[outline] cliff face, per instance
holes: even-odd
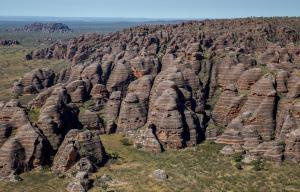
[[[58,149],[68,131],[77,125],[68,125],[67,118],[77,119],[78,111],[75,105],[81,106],[81,102],[90,104],[80,115],[81,125],[89,129],[98,129],[101,134],[108,133],[121,132],[134,139],[136,147],[153,151],[162,151],[171,148],[179,149],[197,144],[206,139],[211,139],[218,143],[230,145],[234,151],[245,151],[249,157],[261,157],[279,162],[284,159],[300,161],[299,142],[300,116],[300,38],[298,29],[300,25],[300,19],[257,19],[211,20],[195,22],[188,22],[176,25],[145,26],[127,29],[123,31],[105,35],[91,34],[72,39],[67,45],[57,43],[46,49],[38,50],[30,56],[35,59],[46,58],[62,58],[70,60],[72,64],[58,74],[53,74],[46,70],[34,71],[32,75],[27,75],[19,81],[20,89],[15,85],[16,95],[33,90],[40,93],[30,104],[31,108],[42,108],[37,127],[44,132],[46,139],[54,151]],[[75,162],[76,158],[72,156],[73,152],[69,151],[71,162]],[[5,146],[18,145],[10,141]],[[58,151],[70,150],[65,147]],[[49,84],[55,78],[54,85]],[[66,166],[70,167],[69,162],[65,162]]]

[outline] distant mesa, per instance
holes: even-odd
[[[59,33],[63,33],[72,32],[72,31],[66,24],[60,23],[46,23],[34,22],[34,23],[26,25],[22,28],[14,28],[11,30],[7,30],[9,31],[22,32],[36,32],[53,33],[57,32]]]

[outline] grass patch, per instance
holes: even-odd
[[[56,176],[47,170],[42,170],[40,171],[34,171],[22,174],[21,177],[23,180],[19,182],[15,183],[10,183],[0,182],[0,191],[3,192],[54,192],[52,191],[59,192],[65,192],[65,189],[69,181],[67,178],[61,179]]]
[[[232,164],[232,157],[223,156],[218,152],[223,146],[216,144],[212,144],[208,142],[193,147],[180,150],[169,150],[163,153],[155,153],[140,151],[130,146],[123,145],[121,141],[123,137],[120,133],[112,135],[102,135],[101,138],[106,150],[114,160],[109,162],[103,167],[98,170],[92,177],[95,181],[95,186],[90,190],[91,192],[108,191],[166,191],[264,191],[297,191],[300,187],[300,167],[295,164],[290,164],[285,162],[280,166],[273,163],[263,162],[263,168],[258,171],[251,169],[247,169],[239,170],[239,162]],[[68,178],[59,178],[50,173],[47,169],[42,171],[34,171],[20,175],[24,180],[18,183],[6,183],[0,182],[0,186],[1,192],[19,192],[42,191],[40,192],[64,191],[68,182]],[[150,176],[156,168],[165,170],[168,175],[168,179],[164,182],[158,182]],[[102,175],[109,175],[113,181],[98,182]],[[262,163],[254,163],[260,166]]]
[[[243,169],[242,164],[241,162],[236,162],[235,165],[236,169],[241,170]]]
[[[217,144],[213,144],[206,142],[195,147],[179,150],[171,150],[158,154],[136,150],[132,147],[122,145],[122,135],[105,135],[101,136],[102,141],[108,153],[117,152],[121,158],[119,158],[113,164],[109,164],[102,168],[93,177],[99,177],[104,174],[110,175],[116,182],[110,183],[106,190],[125,191],[277,191],[299,189],[300,185],[300,169],[298,165],[285,163],[281,166],[277,166],[272,163],[264,163],[264,169],[258,172],[252,169],[248,170],[243,170],[237,169],[238,163],[232,165],[232,157],[221,156],[218,151],[223,147]],[[166,171],[169,177],[166,182],[157,182],[149,176],[155,169],[162,169]],[[96,187],[90,191],[96,192],[100,189]]]
[[[243,158],[243,154],[241,153],[235,153],[233,156],[233,160],[238,163],[240,163],[241,162]]]
[[[240,96],[248,96],[250,94],[250,90],[239,90],[239,92],[238,92]]]
[[[266,64],[261,64],[260,67],[262,71],[263,74],[265,75],[269,75],[273,77],[277,76],[276,75],[275,72],[270,70]]]
[[[260,171],[264,169],[265,162],[261,159],[256,159],[258,160],[253,160],[251,163],[252,167],[253,165],[253,170],[256,171]]]
[[[37,122],[40,114],[40,109],[30,109],[28,112],[28,117],[31,123],[32,122]]]
[[[130,139],[125,137],[121,139],[120,142],[125,146],[129,146],[133,145],[132,141],[130,141]]]
[[[0,73],[1,77],[0,82],[0,90],[1,88],[0,96],[0,100],[8,101],[8,100],[13,98],[13,95],[11,93],[11,89],[13,82],[17,80],[23,76],[26,72],[30,72],[34,69],[39,68],[48,67],[52,69],[56,72],[58,72],[67,65],[67,62],[63,60],[54,60],[56,59],[48,60],[32,60],[28,61],[24,59],[25,54],[33,50],[34,49],[38,49],[38,47],[34,48],[25,47],[20,45],[21,46],[17,46],[7,47],[0,46],[0,66],[1,68]]]
[[[15,99],[18,99],[20,103],[24,106],[26,105],[31,101],[38,95],[36,94],[27,94],[19,96]]]

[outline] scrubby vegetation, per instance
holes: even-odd
[[[28,111],[28,117],[31,122],[37,122],[38,121],[39,113],[40,115],[39,109],[30,109],[32,110]]]
[[[28,72],[36,68],[40,68],[47,67],[54,69],[56,71],[60,70],[67,65],[66,61],[62,60],[35,60],[27,61],[24,57],[26,53],[27,53],[34,49],[20,45],[17,46],[7,47],[0,46],[0,64],[1,68],[0,73],[1,76],[0,81],[0,100],[6,101],[14,97],[11,94],[11,89],[13,82],[24,75],[24,73]],[[24,97],[25,102],[27,97]],[[32,99],[27,99],[28,101]]]
[[[17,183],[8,183],[0,182],[0,191],[3,192],[12,192],[10,191],[19,192],[33,192],[31,191],[40,192],[65,192],[65,187],[69,181],[67,178],[60,178],[51,173],[49,170],[44,170],[44,169],[40,171],[34,171],[27,173],[22,174],[21,177],[23,180]]]
[[[131,146],[124,145],[122,141],[124,140],[122,135],[114,134],[116,135],[105,135],[101,136],[102,141],[112,159],[103,167],[98,170],[92,177],[96,182],[91,192],[108,191],[297,191],[300,187],[300,168],[290,164],[284,163],[280,166],[270,163],[261,162],[260,160],[253,162],[249,169],[238,170],[235,164],[232,164],[232,157],[226,157],[218,153],[222,146],[207,142],[197,146],[178,151],[172,150],[158,154],[140,151]],[[67,178],[59,178],[55,177],[46,169],[41,171],[34,171],[20,175],[24,180],[16,184],[0,182],[0,189],[4,192],[14,191],[18,192],[23,190],[42,192],[63,191],[67,183]],[[166,171],[168,175],[168,180],[164,182],[158,182],[149,176],[157,169],[162,169]],[[99,178],[104,175],[108,175],[112,179],[108,182]],[[235,155],[235,161],[239,161],[238,155]]]

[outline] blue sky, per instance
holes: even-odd
[[[226,18],[237,17],[260,16],[300,16],[300,0],[0,0],[0,16],[46,16],[69,17],[111,17],[146,18]]]

